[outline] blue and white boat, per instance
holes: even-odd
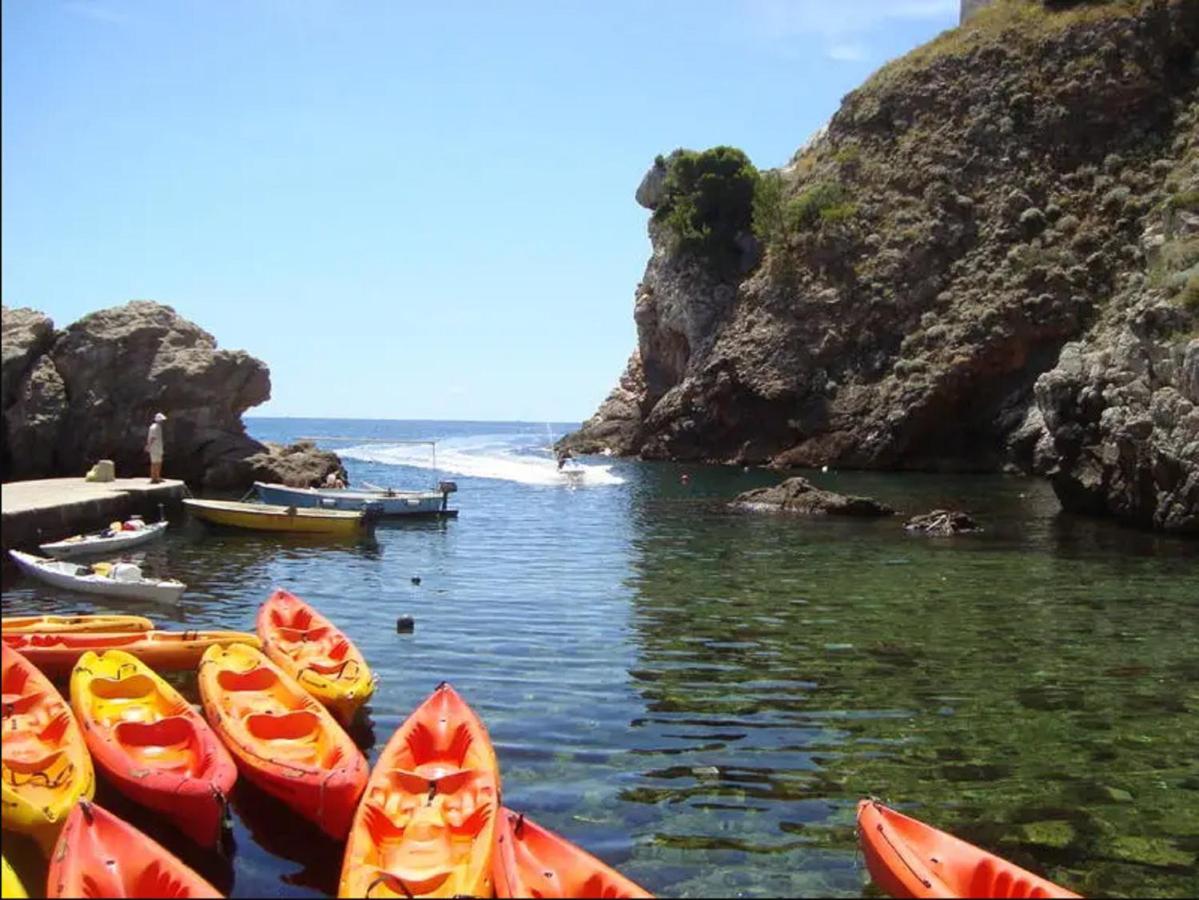
[[[448,508],[448,495],[458,490],[455,482],[441,481],[435,491],[405,491],[382,488],[370,489],[294,487],[278,484],[255,482],[254,487],[262,503],[284,506],[310,507],[353,511],[371,509],[385,517],[414,516],[455,517],[459,510]]]

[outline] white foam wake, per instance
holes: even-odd
[[[510,443],[499,440],[472,441],[466,446],[464,441],[444,442],[455,446],[444,446],[439,442],[436,458],[436,468],[443,472],[470,477],[504,480],[533,485],[552,486],[556,485],[585,487],[620,485],[625,480],[611,472],[612,465],[589,465],[580,461],[576,469],[582,476],[568,476],[559,470],[555,459],[520,455],[510,452]],[[400,445],[370,444],[335,450],[341,456],[359,461],[431,469],[435,466],[428,447]]]

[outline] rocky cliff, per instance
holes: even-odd
[[[734,235],[718,266],[708,245],[680,238],[679,154],[657,161],[638,190],[637,199],[650,210],[653,252],[634,302],[639,344],[619,384],[594,417],[566,441],[576,449],[702,461],[896,469],[1036,471],[1051,476],[1064,506],[1177,530],[1195,530],[1199,453],[1194,426],[1199,335],[1199,240],[1193,229],[1199,206],[1197,172],[1199,2],[1188,0],[1043,5],[1031,0],[997,0],[962,25],[887,66],[846,98],[826,129],[781,170],[761,175],[750,229]],[[703,234],[715,220],[688,209]]]
[[[3,480],[83,474],[98,458],[113,459],[120,476],[146,473],[145,432],[156,411],[166,413],[164,475],[207,488],[242,488],[255,479],[310,482],[341,468],[337,456],[308,447],[288,449],[263,445],[247,436],[240,415],[271,396],[268,367],[247,353],[219,349],[213,336],[176,314],[168,305],[136,300],[126,305],[96,312],[58,332],[50,319],[35,310],[3,308],[2,390],[4,423]]]

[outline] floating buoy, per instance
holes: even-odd
[[[396,621],[396,629],[397,633],[412,633],[414,630],[414,618],[410,616],[399,616]]]
[[[421,578],[418,576],[411,576],[411,583],[414,585],[421,585]]]
[[[680,482],[685,485],[690,483],[690,478],[689,474],[685,473],[680,476]]]

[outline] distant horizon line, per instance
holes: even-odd
[[[269,420],[292,420],[301,419],[333,421],[380,422],[441,423],[468,424],[506,424],[539,425],[544,424],[561,425],[582,424],[582,420],[571,419],[567,420],[547,419],[543,420],[515,419],[445,419],[413,418],[409,419],[381,417],[348,417],[303,415],[305,416],[253,415],[243,414],[242,419]]]

